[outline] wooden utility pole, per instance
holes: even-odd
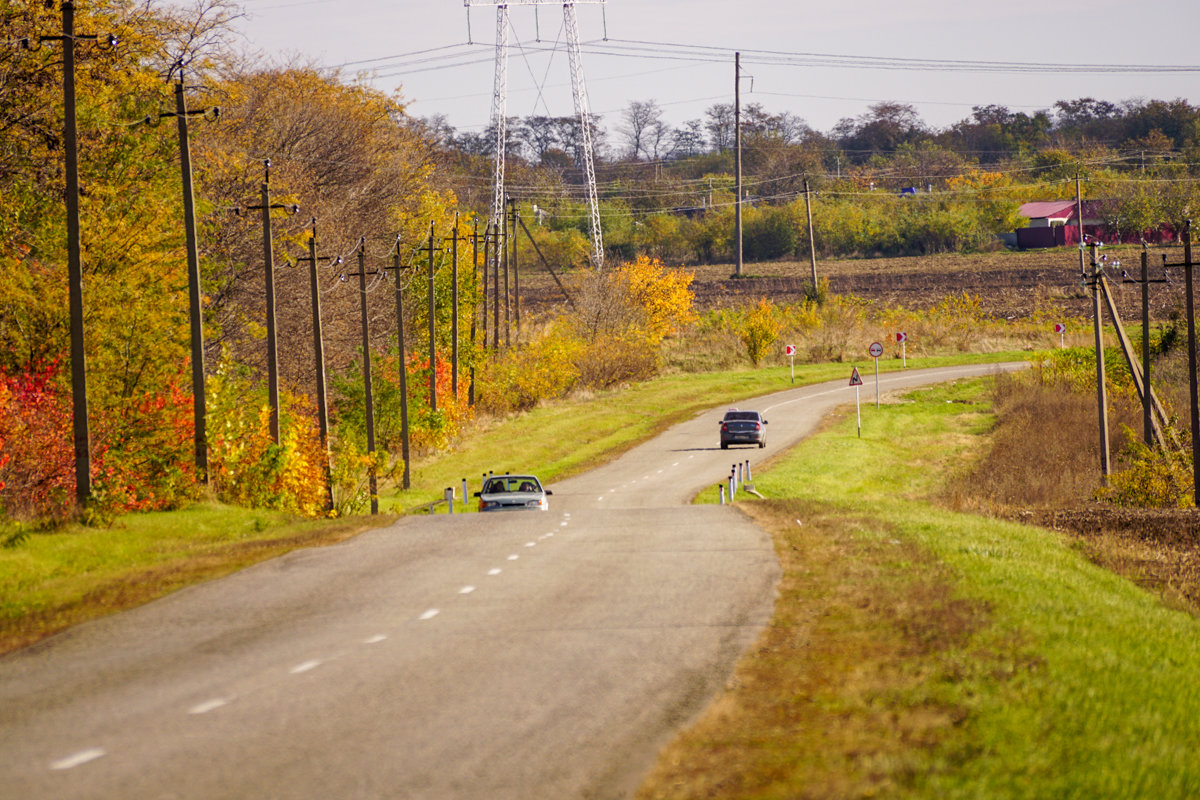
[[[736,193],[735,206],[735,275],[739,277],[743,275],[742,201],[741,131],[740,120],[740,52],[735,52],[735,106],[734,111],[735,143],[735,189]]]
[[[476,388],[475,384],[476,376],[476,369],[475,364],[478,354],[475,348],[477,316],[475,311],[478,295],[479,238],[478,231],[478,218],[473,221],[472,246],[472,312],[470,329],[471,357],[471,364],[469,374],[468,405],[474,408]]]
[[[77,505],[84,508],[91,496],[91,466],[84,336],[83,285],[79,197],[80,199],[75,74],[75,48],[78,43],[96,41],[100,36],[75,33],[73,0],[65,0],[62,4],[62,35],[32,37],[18,40],[25,49],[30,49],[33,37],[39,42],[59,41],[63,48],[63,79],[64,121],[63,133],[68,264],[68,300],[72,393],[73,435]],[[104,38],[109,49],[116,47],[117,41],[111,34]]]
[[[1085,275],[1085,262],[1084,249],[1085,245],[1083,227],[1083,219],[1081,193],[1081,181],[1078,171],[1075,178],[1076,198],[1076,210],[1079,253],[1079,266],[1081,275]]]
[[[813,288],[813,293],[814,299],[817,295],[817,280],[815,249],[814,229],[811,206],[809,181],[805,177],[804,187],[807,221],[807,225],[810,255],[811,277]]]
[[[333,510],[332,480],[330,463],[328,407],[323,341],[323,330],[320,297],[317,248],[317,232],[316,219],[313,217],[310,237],[308,241],[308,257],[313,325],[314,360],[315,364],[319,430],[324,457],[324,469],[327,487],[326,510]]]
[[[429,364],[430,368],[429,387],[429,400],[431,413],[437,414],[436,362],[436,323],[435,272],[434,255],[435,251],[434,224],[431,221],[428,243],[428,300],[429,322]]]
[[[517,205],[514,199],[512,203],[511,246],[511,266],[513,278],[513,297],[514,321],[517,341],[520,342],[521,324],[520,291],[518,257],[518,246],[517,225],[519,218]]]
[[[1143,412],[1143,440],[1147,446],[1151,446],[1153,442],[1153,423],[1150,374],[1151,375],[1149,315],[1149,289],[1148,252],[1146,244],[1143,239],[1140,256],[1142,301],[1142,361],[1143,381],[1145,388],[1142,398]]]
[[[1198,402],[1197,375],[1197,352],[1195,326],[1191,225],[1191,219],[1186,221],[1184,233],[1184,260],[1187,322],[1188,330],[1189,398],[1193,462],[1194,504],[1200,508],[1200,450],[1200,406]]]
[[[482,316],[482,347],[485,352],[489,345],[488,327],[489,291],[489,281],[490,261],[492,250],[492,227],[490,221],[485,228],[482,267],[481,271],[482,279],[481,306]]]
[[[504,217],[502,214],[494,228],[495,241],[492,254],[494,263],[493,268],[492,283],[494,291],[492,308],[493,316],[493,349],[499,352],[500,326],[500,309],[501,299],[500,274],[502,257],[506,251],[506,244],[503,233]],[[507,303],[505,309],[507,313]]]
[[[91,496],[91,466],[84,336],[83,289],[80,230],[79,191],[75,74],[75,45],[78,38],[74,31],[74,5],[68,0],[62,4],[63,83],[64,107],[64,135],[68,253],[68,282],[73,414],[73,435],[76,481],[76,501],[82,508]]]
[[[368,298],[366,288],[365,251],[365,237],[361,237],[358,247],[358,273],[361,304],[361,326],[363,357],[363,371],[365,394],[365,418],[368,456],[372,459],[369,475],[370,506],[372,514],[378,514],[378,499],[377,470],[373,460],[376,453],[373,400],[373,386],[371,368],[368,304]]]
[[[175,87],[175,112],[179,141],[189,288],[189,316],[191,339],[191,358],[194,420],[194,458],[198,482],[208,485],[208,473],[203,325],[195,208],[188,125],[188,116],[206,111],[189,112],[186,104],[183,71],[181,67],[178,82]]]
[[[504,226],[504,247],[502,252],[503,270],[504,314],[504,320],[505,348],[511,348],[511,301],[510,278],[510,264],[509,243],[513,237],[509,236],[510,214],[505,213],[501,219]],[[510,198],[508,202],[511,210],[512,202]]]
[[[459,235],[458,214],[456,213],[454,226],[452,230],[451,245],[451,384],[453,398],[457,401],[459,389],[459,295],[458,266],[458,247]]]
[[[1111,471],[1109,456],[1109,434],[1107,420],[1107,401],[1105,379],[1104,348],[1102,330],[1101,301],[1101,267],[1096,258],[1096,246],[1095,242],[1091,246],[1091,277],[1093,300],[1095,351],[1096,361],[1100,461],[1102,480],[1106,483]]]
[[[402,481],[402,489],[409,489],[411,484],[410,459],[410,439],[408,405],[407,364],[402,288],[400,251],[401,243],[398,236],[393,253],[393,269],[395,276],[395,299],[396,309],[399,388],[401,399],[401,440],[403,468]]]
[[[261,203],[263,235],[267,337],[268,396],[270,415],[269,427],[272,440],[278,446],[280,439],[278,360],[277,351],[277,332],[273,253],[271,223],[271,208],[269,182],[270,160],[264,162],[264,180],[261,186]]]

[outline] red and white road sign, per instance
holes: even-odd
[[[864,384],[859,373],[857,367],[853,367],[849,385],[852,386],[860,386]]]
[[[1054,332],[1061,334],[1065,333],[1066,325],[1062,323],[1056,323],[1054,326]]]
[[[877,342],[873,342],[869,347],[868,352],[874,358],[879,358],[883,353],[883,347],[881,343]]]
[[[796,351],[796,347],[793,345],[785,345],[785,355],[790,357],[795,355]]]
[[[897,343],[902,343],[906,342],[907,336],[906,332],[897,332],[895,336]]]

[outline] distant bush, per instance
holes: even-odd
[[[761,209],[753,209],[745,215],[743,226],[743,254],[745,259],[751,261],[762,261],[783,258],[794,254],[798,244],[797,230],[785,207],[766,207]]]
[[[1124,467],[1109,476],[1108,484],[1097,491],[1098,498],[1123,506],[1184,508],[1194,506],[1192,462],[1190,453],[1152,448],[1141,442],[1131,428],[1125,427],[1126,444],[1119,458]]]
[[[783,328],[783,324],[778,317],[775,306],[771,301],[763,298],[752,309],[745,313],[740,325],[740,338],[745,346],[747,355],[753,365],[757,366],[777,340]]]

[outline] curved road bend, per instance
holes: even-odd
[[[732,508],[684,505],[696,491],[720,481],[735,460],[758,460],[758,449],[722,451],[716,446],[719,408],[673,428],[604,467],[556,485],[549,513],[413,517],[333,547],[303,550],[174,594],[137,609],[75,628],[0,661],[0,795],[16,798],[471,798],[615,798],[629,795],[664,743],[720,690],[738,656],[752,643],[771,615],[779,568],[769,539]],[[768,454],[801,439],[829,409],[854,397],[844,381],[775,393],[752,404],[770,419]],[[889,390],[996,370],[993,365],[884,374],[880,388]]]

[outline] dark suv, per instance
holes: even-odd
[[[726,449],[732,444],[757,444],[759,448],[764,448],[766,443],[766,421],[759,412],[730,409],[725,414],[720,424],[720,445],[722,449]]]

